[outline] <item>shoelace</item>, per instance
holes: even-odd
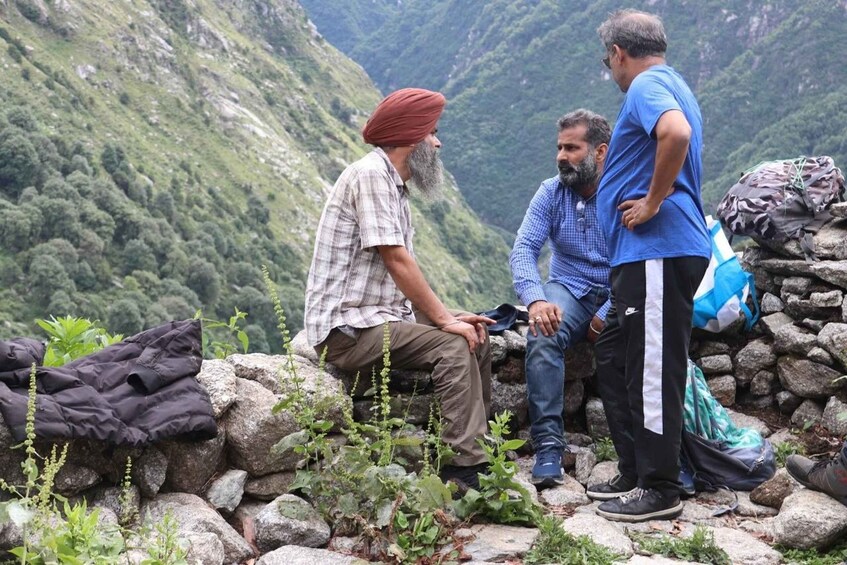
[[[541,467],[552,465],[559,467],[561,466],[561,456],[556,449],[549,449],[541,452],[537,455],[538,462]]]
[[[647,490],[637,487],[622,495],[620,499],[623,504],[627,504],[636,500],[639,500],[646,494]]]
[[[837,458],[830,458],[828,459],[823,459],[816,462],[810,469],[808,474],[810,475],[814,472],[820,469],[825,469],[837,462]]]

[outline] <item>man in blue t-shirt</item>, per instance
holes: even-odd
[[[599,387],[612,438],[619,457],[619,474],[607,483],[588,486],[588,496],[603,501],[596,512],[607,519],[632,522],[675,517],[681,513],[679,466],[683,405],[694,295],[712,254],[700,197],[702,122],[697,101],[680,75],[665,63],[667,39],[659,17],[630,9],[612,14],[597,30],[608,55],[603,59],[616,83],[626,95],[615,125],[597,195],[597,215],[607,241],[611,269],[612,306],[595,349]]]

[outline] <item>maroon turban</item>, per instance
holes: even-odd
[[[393,92],[381,101],[363,128],[363,138],[366,143],[379,146],[406,146],[415,144],[421,141],[434,130],[447,100],[441,93],[417,88],[406,88]]]

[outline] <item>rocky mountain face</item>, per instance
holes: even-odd
[[[610,12],[621,7],[619,2],[479,0],[411,1],[341,2],[334,0],[301,0],[320,32],[359,62],[383,90],[414,84],[443,90],[450,100],[441,126],[446,138],[445,158],[471,205],[488,221],[514,232],[539,181],[554,175],[555,119],[578,106],[589,108],[614,121],[623,96],[600,61],[603,52],[595,30]],[[763,160],[829,153],[842,168],[847,162],[847,146],[838,126],[844,119],[846,73],[837,59],[847,40],[838,30],[847,15],[847,4],[842,0],[748,2],[744,0],[694,2],[690,0],[643,0],[626,5],[662,15],[669,37],[668,61],[687,78],[700,100],[704,118],[704,201],[710,209],[743,171]],[[349,27],[348,20],[366,21],[365,13],[387,11],[393,15],[372,20],[372,27]]]
[[[323,197],[345,165],[367,152],[358,130],[381,96],[363,70],[320,36],[298,3],[290,0],[148,0],[133,2],[6,0],[0,3],[0,101],[0,148],[5,164],[0,171],[0,203],[15,222],[0,227],[0,267],[4,288],[0,301],[4,335],[29,334],[31,319],[68,313],[107,321],[111,330],[132,333],[166,319],[190,316],[200,307],[209,317],[231,316],[235,307],[246,312],[256,350],[278,349],[274,317],[259,267],[267,265],[294,328],[301,324],[304,283]],[[481,225],[449,178],[444,200],[415,204],[416,250],[433,287],[454,307],[483,310],[512,296],[505,260],[509,250],[499,234]]]

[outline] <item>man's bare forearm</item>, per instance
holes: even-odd
[[[381,246],[377,248],[388,271],[398,288],[413,304],[437,326],[441,327],[455,320],[448,310],[432,290],[415,260],[403,246]]]

